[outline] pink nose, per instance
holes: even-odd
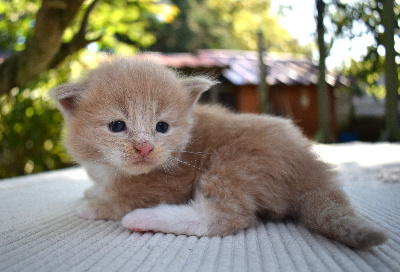
[[[150,152],[154,149],[154,145],[148,142],[143,142],[136,144],[135,148],[142,158],[143,158],[147,157]]]

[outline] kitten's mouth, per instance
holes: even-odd
[[[134,165],[147,165],[151,164],[151,162],[147,160],[142,160],[134,162]]]
[[[147,157],[145,158],[141,158],[134,160],[132,164],[135,166],[149,166],[154,164],[154,160],[151,158]]]
[[[154,162],[151,161],[153,160],[146,159],[144,160],[139,160],[127,162],[126,163],[123,168],[127,173],[136,175],[150,172],[154,167]]]
[[[147,165],[153,164],[154,162],[154,160],[152,158],[148,157],[140,158],[142,157],[131,158],[133,157],[126,156],[124,159],[124,164],[127,166]]]

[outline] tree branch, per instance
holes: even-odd
[[[103,36],[101,34],[100,36],[94,39],[89,40],[83,39],[85,40],[77,40],[73,39],[71,42],[67,43],[63,43],[60,48],[60,49],[54,57],[48,67],[49,69],[53,69],[55,68],[61,63],[70,55],[86,47],[88,44],[101,40]]]
[[[86,10],[83,18],[81,24],[80,30],[79,30],[77,35],[83,35],[83,37],[86,33],[86,30],[89,18],[90,13],[93,11],[97,4],[98,4],[99,0],[94,0],[89,6]]]
[[[59,50],[62,45],[62,37],[65,30],[71,23],[79,10],[84,0],[43,0],[42,5],[37,14],[35,24],[32,35],[28,37],[24,51],[18,53],[9,58],[0,65],[0,93],[6,93],[14,87],[19,87],[24,85],[31,80],[36,78],[43,72],[47,70],[50,63]]]
[[[90,14],[93,11],[99,0],[94,0],[89,6],[86,10],[84,15],[82,19],[81,25],[79,31],[77,32],[69,43],[63,43],[58,51],[54,56],[48,67],[50,69],[56,68],[58,65],[64,61],[66,57],[86,47],[89,44],[101,40],[102,36],[101,35],[94,39],[88,40],[86,38],[86,31]]]

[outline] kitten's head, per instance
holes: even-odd
[[[193,121],[192,114],[192,108],[201,93],[210,88],[215,83],[204,77],[179,78],[174,72],[152,62],[128,58],[117,58],[101,65],[96,69],[92,71],[80,82],[58,86],[52,90],[52,96],[58,100],[60,109],[64,116],[67,133],[65,144],[69,152],[77,162],[85,165],[95,163],[111,165],[130,174],[143,174],[171,162],[173,156],[183,150],[189,141]]]

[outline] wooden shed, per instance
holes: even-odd
[[[177,69],[188,75],[205,74],[218,78],[221,82],[204,95],[203,101],[223,104],[239,112],[246,112],[259,113],[259,101],[257,88],[259,81],[259,68],[257,52],[251,51],[223,50],[200,50],[195,54],[178,53],[168,54],[153,52],[142,53],[140,57],[149,58],[163,65]],[[318,126],[318,112],[317,93],[318,67],[311,60],[302,58],[294,58],[286,56],[265,56],[263,61],[267,68],[266,82],[269,90],[269,110],[271,114],[288,117],[292,119],[303,131],[307,136],[311,137],[316,133]],[[329,101],[330,123],[332,132],[336,135],[336,119],[334,87],[339,84],[347,84],[347,79],[332,73],[327,73],[326,79],[329,86]]]

